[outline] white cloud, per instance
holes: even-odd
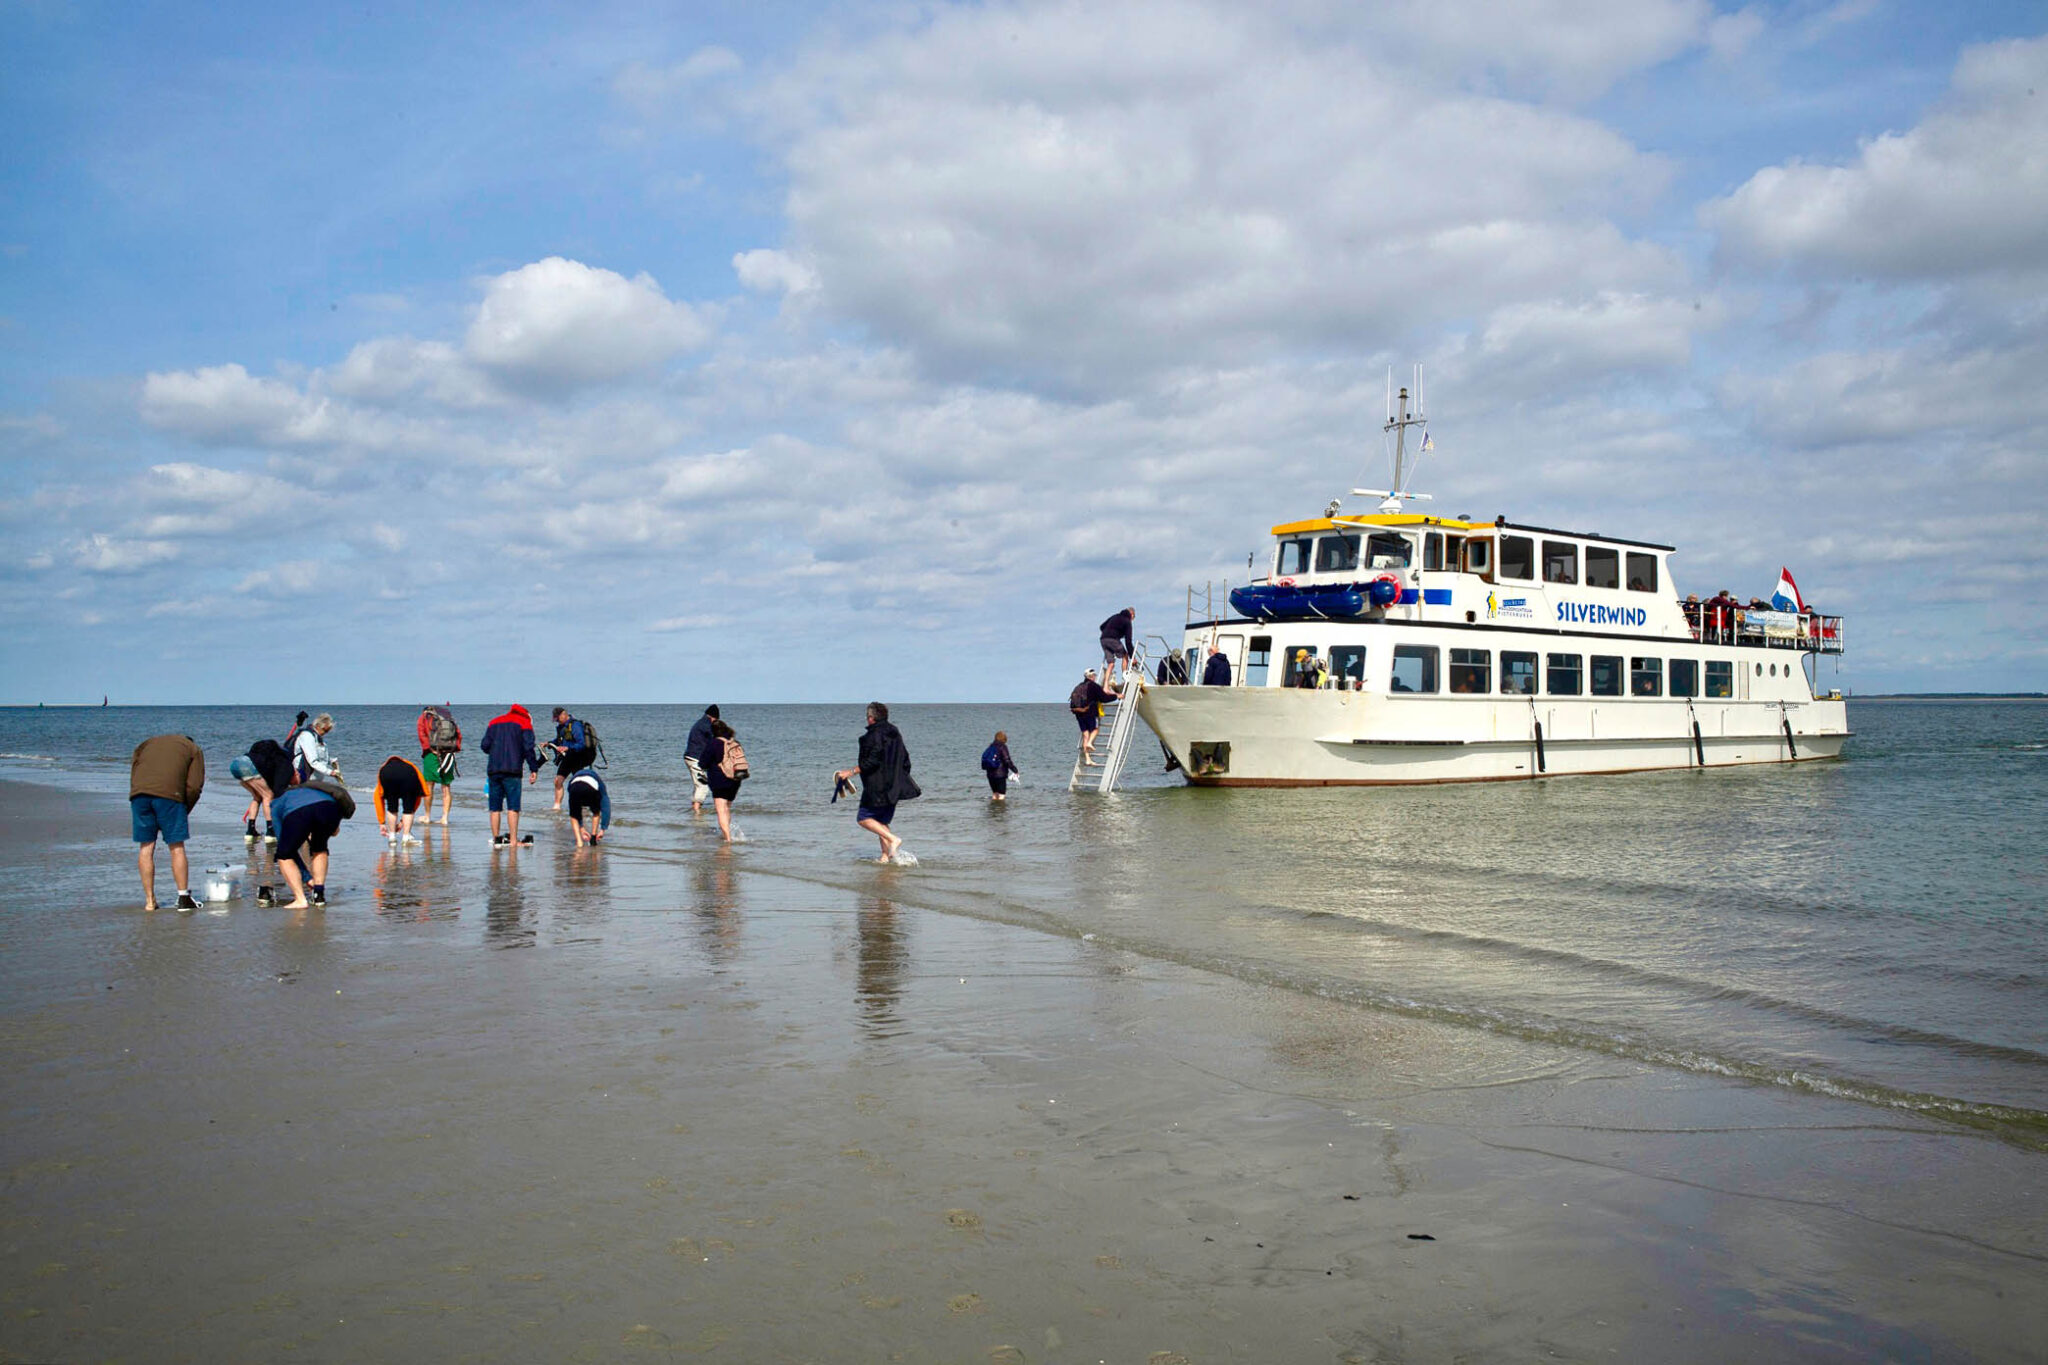
[[[122,539],[94,533],[73,545],[73,563],[87,572],[97,574],[129,574],[173,561],[180,556],[180,546],[173,541]]]
[[[650,633],[668,633],[684,631],[717,629],[730,625],[732,620],[729,616],[717,614],[698,614],[665,618],[650,622],[644,629]]]
[[[735,254],[732,264],[742,285],[757,292],[796,295],[816,290],[818,279],[815,269],[783,251],[768,249],[757,249]]]
[[[235,592],[243,594],[254,594],[280,599],[308,596],[322,586],[335,586],[339,576],[332,566],[315,560],[291,560],[277,563],[245,575],[235,584]]]
[[[1508,5],[1491,0],[1398,0],[1376,7],[1371,21],[1409,39],[1441,63],[1466,72],[1478,64],[1512,82],[1574,98],[1596,96],[1626,74],[1653,67],[1700,43],[1718,17],[1708,0],[1522,0]]]
[[[1758,7],[1750,6],[1739,11],[1716,15],[1706,26],[1706,44],[1716,58],[1725,61],[1732,60],[1745,54],[1766,29],[1766,20]]]
[[[157,427],[206,440],[257,439],[301,442],[317,440],[328,424],[325,404],[278,380],[253,378],[240,363],[231,363],[189,371],[148,374],[144,382],[140,409],[145,420]]]
[[[613,94],[643,117],[652,117],[662,112],[684,95],[720,78],[731,76],[743,70],[744,64],[737,54],[722,46],[708,46],[698,50],[682,61],[664,66],[631,62],[620,71],[613,84]]]
[[[1913,129],[1868,139],[1852,164],[1828,167],[1794,160],[1760,170],[1731,195],[1706,205],[1701,217],[1719,234],[1723,259],[1744,262],[1791,262],[1828,275],[1868,274],[1897,279],[1946,279],[1988,272],[2034,272],[2048,265],[2048,94],[2048,37],[1990,44],[1966,50],[1957,64],[1948,100]]]
[[[558,257],[550,257],[491,279],[464,341],[466,354],[513,384],[553,393],[654,371],[679,352],[703,345],[711,335],[710,327],[690,305],[669,300],[654,279],[644,272],[630,280],[614,272]]]

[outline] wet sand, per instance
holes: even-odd
[[[776,875],[772,848],[572,851],[564,826],[540,815],[535,849],[492,854],[472,810],[415,852],[388,852],[364,813],[338,840],[327,911],[257,910],[249,883],[225,914],[142,914],[120,802],[0,782],[0,1081],[0,1360],[280,1360],[1187,1361],[2036,1359],[2047,1330],[2042,1154],[1860,1105],[1583,1056],[1245,983],[1075,940],[920,907],[915,869],[862,868],[851,891]],[[218,796],[195,833],[195,867],[242,855]]]

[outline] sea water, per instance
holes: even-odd
[[[894,709],[926,796],[901,806],[895,826],[919,864],[882,870],[848,800],[831,803],[833,769],[854,765],[861,705],[725,707],[754,768],[734,814],[747,842],[723,849],[708,815],[692,817],[681,752],[696,706],[579,706],[602,736],[617,822],[603,857],[674,865],[656,896],[608,897],[610,914],[660,914],[688,908],[734,875],[857,889],[884,875],[897,902],[1079,938],[1321,999],[1682,1069],[1843,1096],[1989,1129],[2030,1147],[2048,1142],[2048,708],[2033,702],[1851,702],[1853,737],[1841,762],[1410,789],[1195,790],[1180,785],[1141,733],[1124,789],[1109,797],[1067,792],[1076,733],[1060,705],[905,705]],[[124,795],[131,747],[152,733],[187,732],[207,750],[210,784],[195,817],[196,866],[237,845],[242,792],[225,769],[257,737],[284,738],[293,708],[125,708],[0,710],[0,776]],[[481,755],[465,753],[453,830],[430,876],[393,876],[380,856],[373,886],[351,885],[346,845],[376,840],[366,792],[388,754],[416,757],[413,707],[337,707],[330,746],[366,807],[339,841],[330,921],[406,900],[443,915],[475,902],[493,920]],[[133,865],[101,843],[82,844],[75,897],[132,899]],[[1001,805],[990,801],[977,756],[1001,728],[1025,776]],[[551,773],[527,791],[527,824],[544,846],[569,843],[550,805]],[[471,747],[500,706],[456,706]],[[579,943],[605,931],[594,915],[573,926]]]

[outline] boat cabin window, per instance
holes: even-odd
[[[1449,653],[1450,660],[1448,672],[1451,692],[1457,694],[1487,694],[1491,692],[1491,651],[1484,649],[1470,649],[1452,648]]]
[[[1596,656],[1591,656],[1590,677],[1590,694],[1596,696],[1623,696],[1622,658],[1618,656]]]
[[[1431,694],[1438,692],[1438,649],[1434,646],[1399,645],[1394,648],[1388,691],[1395,693]]]
[[[1312,686],[1317,656],[1316,648],[1303,646],[1290,646],[1284,652],[1283,674],[1281,684],[1282,688],[1295,688]]]
[[[1310,569],[1313,539],[1304,537],[1279,541],[1275,570],[1276,576],[1289,576],[1308,573]]]
[[[1733,694],[1733,661],[1716,661],[1710,660],[1705,663],[1705,676],[1704,693],[1707,698],[1731,698]]]
[[[1413,555],[1413,543],[1407,536],[1382,532],[1373,534],[1369,539],[1367,546],[1368,565],[1373,569],[1404,568],[1411,564]]]
[[[1319,538],[1317,551],[1316,568],[1317,572],[1348,572],[1358,568],[1360,540],[1359,536],[1354,535],[1327,535]]]
[[[1659,658],[1631,657],[1630,664],[1631,695],[1639,697],[1654,697],[1662,695],[1662,681],[1663,661]]]
[[[1519,536],[1502,536],[1501,541],[1500,575],[1505,579],[1520,580],[1533,580],[1535,575],[1534,562],[1534,543],[1531,538]]]
[[[1271,636],[1255,636],[1250,637],[1249,649],[1244,666],[1244,682],[1246,686],[1261,687],[1267,684],[1271,645]]]
[[[1430,532],[1424,536],[1423,568],[1427,571],[1441,571],[1444,566],[1444,537],[1439,532]]]
[[[1367,647],[1348,645],[1338,645],[1330,647],[1329,654],[1330,672],[1339,690],[1362,690]]]
[[[1607,588],[1616,588],[1620,587],[1619,551],[1611,547],[1587,546],[1585,554],[1585,584],[1590,587]]]
[[[1627,556],[1628,586],[1631,591],[1652,592],[1657,591],[1657,560],[1655,554],[1630,552]]]
[[[1696,660],[1674,658],[1669,661],[1669,694],[1674,697],[1694,697],[1699,695],[1698,684],[1698,664]]]
[[[1573,543],[1544,540],[1543,545],[1543,578],[1546,583],[1567,584],[1576,584],[1578,580],[1578,547]]]
[[[1537,689],[1537,655],[1533,652],[1502,651],[1500,658],[1500,689],[1503,694],[1514,695],[1534,695]]]
[[[1465,541],[1463,547],[1464,571],[1476,575],[1489,582],[1493,582],[1492,539],[1474,538]]]
[[[1578,696],[1583,692],[1583,659],[1579,654],[1551,653],[1546,657],[1547,693],[1556,696]]]

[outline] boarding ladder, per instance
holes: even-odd
[[[1099,737],[1097,750],[1091,761],[1085,751],[1078,751],[1069,786],[1069,791],[1090,790],[1106,794],[1113,790],[1127,760],[1133,735],[1141,725],[1135,701],[1145,687],[1145,650],[1141,644],[1133,651],[1120,698],[1104,705],[1107,722],[1107,737]]]

